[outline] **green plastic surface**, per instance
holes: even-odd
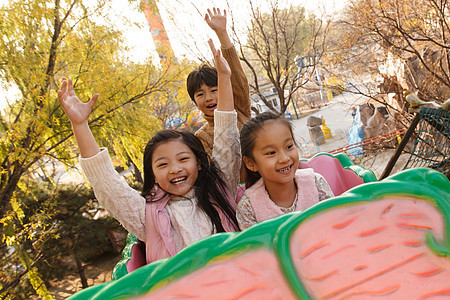
[[[450,184],[447,178],[439,172],[426,168],[418,168],[404,171],[379,182],[366,183],[350,190],[337,197],[319,203],[300,213],[291,213],[261,222],[240,233],[222,233],[213,235],[187,247],[173,257],[161,260],[145,266],[117,280],[89,288],[70,297],[69,299],[126,299],[144,295],[175,281],[209,264],[228,258],[236,256],[245,252],[263,247],[273,251],[278,257],[283,273],[295,295],[300,299],[311,299],[298,277],[289,250],[291,237],[296,228],[306,220],[311,217],[334,208],[379,199],[386,196],[409,196],[428,201],[442,214],[444,223],[444,240],[436,240],[433,235],[427,234],[427,245],[436,254],[450,259]]]

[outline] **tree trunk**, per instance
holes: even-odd
[[[17,166],[11,176],[7,179],[7,183],[1,188],[0,193],[0,219],[3,219],[4,216],[7,211],[14,192],[22,175],[22,172],[18,171],[17,170]],[[2,237],[3,235],[3,223],[0,223],[0,233]]]
[[[83,289],[89,287],[86,276],[85,272],[85,268],[82,263],[79,259],[75,258],[75,260],[77,268],[78,274],[79,274]]]
[[[127,153],[128,164],[131,164],[133,168],[130,170],[133,175],[133,176],[135,180],[136,181],[142,184],[143,184],[143,180],[141,172],[139,170],[136,165]]]
[[[134,179],[138,182],[143,184],[143,180],[142,175],[138,168],[137,167],[134,163],[134,162],[131,161],[132,167],[133,165],[133,169],[132,173],[134,177]]]

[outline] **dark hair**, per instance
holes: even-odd
[[[193,71],[188,75],[186,83],[188,92],[191,99],[195,102],[194,97],[195,92],[199,90],[202,84],[204,84],[210,87],[214,87],[218,85],[218,81],[217,69],[206,65],[202,65]]]
[[[198,200],[198,205],[210,218],[218,232],[225,232],[223,227],[216,207],[220,208],[237,226],[235,212],[226,199],[227,187],[221,176],[221,172],[216,166],[214,161],[210,160],[200,140],[192,132],[173,130],[163,130],[156,133],[146,145],[144,153],[144,182],[142,196],[145,197],[152,194],[152,191],[155,185],[155,178],[152,167],[152,160],[153,152],[159,144],[171,140],[180,140],[190,148],[195,155],[200,168],[197,179],[194,185],[195,194]],[[215,203],[210,200],[214,199]]]
[[[289,129],[293,138],[294,136],[293,131],[292,124],[282,116],[269,111],[257,115],[246,122],[244,124],[240,132],[240,137],[241,149],[242,157],[247,157],[253,160],[254,158],[252,153],[258,133],[263,127],[267,121],[279,121],[286,125]],[[245,187],[249,188],[261,178],[260,172],[255,172],[250,170],[245,166],[246,175],[245,182]],[[296,143],[294,138],[295,145]]]

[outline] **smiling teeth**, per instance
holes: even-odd
[[[186,177],[179,177],[181,178],[177,178],[172,180],[171,181],[172,184],[176,184],[182,182],[186,180]]]
[[[291,167],[290,166],[279,170],[279,172],[284,173],[286,173],[290,171]]]

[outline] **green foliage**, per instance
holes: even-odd
[[[22,295],[28,297],[36,292],[42,298],[47,297],[46,286],[52,279],[61,279],[70,270],[74,268],[72,259],[87,261],[106,252],[113,251],[112,246],[108,238],[108,232],[123,230],[118,222],[111,217],[105,217],[94,220],[94,215],[98,212],[99,208],[92,191],[83,185],[75,185],[71,184],[54,186],[47,182],[39,184],[30,181],[21,191],[17,192],[17,209],[11,213],[9,220],[11,230],[5,231],[5,235],[9,241],[8,248],[3,249],[8,252],[7,259],[2,261],[0,271],[1,284],[5,286],[20,274],[20,272],[28,269],[29,271],[15,290],[9,293]]]
[[[42,299],[46,300],[53,299],[53,298],[49,293],[39,274],[37,270],[37,268],[33,267],[28,273],[28,278],[31,284],[38,295]]]
[[[76,164],[77,153],[70,123],[60,107],[56,97],[60,79],[64,76],[73,79],[75,91],[81,100],[88,100],[95,93],[99,93],[100,97],[90,119],[90,124],[96,137],[102,146],[112,146],[110,151],[119,158],[121,164],[128,165],[130,160],[139,165],[142,160],[142,150],[151,135],[162,127],[153,110],[153,93],[179,89],[186,73],[185,65],[167,65],[156,68],[149,58],[140,62],[131,62],[126,55],[128,49],[123,36],[109,19],[109,2],[102,0],[95,1],[57,0],[18,1],[11,0],[0,9],[0,82],[18,87],[20,95],[13,104],[0,114],[0,237],[2,241],[0,252],[6,258],[1,269],[0,294],[27,298],[33,292],[45,297],[45,286],[52,278],[61,276],[64,271],[63,258],[69,255],[85,260],[101,250],[107,249],[106,231],[117,227],[117,223],[109,219],[93,220],[90,211],[96,209],[94,201],[87,201],[87,192],[79,188],[56,189],[51,173],[44,176],[48,183],[37,186],[33,179],[36,170],[44,170],[48,164],[57,161],[70,168]],[[21,253],[27,253],[27,260],[19,259]]]

